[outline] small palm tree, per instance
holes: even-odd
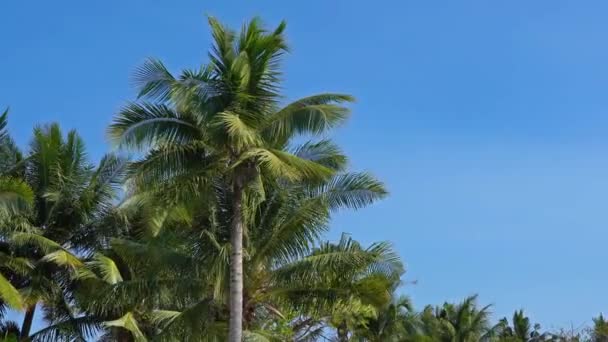
[[[359,327],[354,332],[352,340],[357,341],[381,342],[384,341],[402,341],[406,340],[415,334],[417,318],[414,313],[411,301],[408,297],[401,296],[395,298],[388,304],[378,309],[376,315],[368,319]]]
[[[238,35],[211,17],[209,21],[215,43],[209,55],[209,63],[197,70],[185,70],[180,77],[173,77],[160,61],[150,60],[137,71],[136,78],[140,86],[140,97],[151,101],[131,104],[119,113],[109,131],[113,140],[121,146],[149,150],[148,156],[134,166],[133,178],[136,183],[155,186],[169,182],[187,182],[209,188],[217,181],[222,181],[230,192],[232,219],[231,224],[230,317],[229,342],[242,341],[243,312],[243,236],[248,228],[244,224],[245,205],[248,199],[264,197],[260,190],[264,181],[280,178],[299,181],[324,180],[334,173],[332,169],[316,162],[313,158],[301,158],[288,149],[289,143],[299,135],[320,135],[343,122],[348,115],[348,109],[339,104],[353,101],[351,96],[339,94],[322,94],[301,99],[281,108],[280,79],[280,63],[287,49],[284,35],[285,23],[270,31],[265,30],[257,17],[246,24]]]
[[[498,324],[494,328],[494,334],[498,337],[499,341],[510,342],[520,342],[537,341],[542,338],[540,331],[540,325],[537,324],[532,327],[530,320],[524,313],[522,309],[514,312],[512,320],[512,326],[510,326],[506,317],[500,320]]]
[[[591,335],[592,342],[608,342],[608,322],[601,313],[599,316],[593,319],[593,326],[592,330]]]
[[[458,304],[446,303],[439,307],[435,307],[427,306],[420,315],[420,331],[414,340],[419,341],[464,342],[469,342],[478,341],[487,336],[491,331],[489,325],[490,305],[480,308],[476,305],[477,295],[466,298],[463,302]]]

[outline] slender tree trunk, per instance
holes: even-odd
[[[243,331],[243,222],[242,207],[243,187],[241,179],[237,177],[233,186],[233,193],[231,233],[231,251],[230,274],[230,297],[229,302],[230,310],[229,333],[228,342],[242,342]]]
[[[34,305],[29,306],[26,310],[23,322],[21,328],[20,337],[20,341],[27,341],[29,338],[30,333],[35,313],[36,309],[36,304],[32,304]]]
[[[338,327],[337,331],[338,337],[339,342],[347,342],[349,341],[348,334],[348,327],[346,321],[343,320]]]

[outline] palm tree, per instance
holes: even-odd
[[[283,182],[279,184],[265,183],[266,200],[248,208],[245,218],[249,228],[245,250],[248,260],[244,272],[244,325],[248,334],[277,334],[275,323],[282,322],[300,341],[319,329],[312,329],[338,312],[357,307],[369,310],[386,305],[390,299],[391,286],[398,280],[403,268],[398,258],[385,242],[365,248],[346,236],[337,244],[319,243],[320,234],[327,230],[331,211],[343,208],[359,208],[386,194],[382,185],[365,173],[342,173],[324,184],[313,185]],[[127,230],[138,233],[114,240],[104,262],[91,261],[91,272],[82,272],[84,288],[90,288],[92,293],[86,293],[83,306],[88,314],[115,322],[114,326],[129,331],[134,337],[152,334],[159,329],[163,332],[156,338],[195,340],[215,336],[222,341],[222,327],[227,318],[225,295],[229,287],[230,214],[230,191],[218,185],[214,200],[204,194],[192,194],[189,201],[170,207],[164,197],[160,199],[165,205],[156,204],[158,197],[146,198],[145,194],[134,194],[135,199],[125,201],[138,206],[133,215],[147,218],[144,222],[134,217],[130,221],[132,226]],[[139,206],[147,200],[153,202],[151,206]],[[131,326],[125,324],[127,314]]]
[[[171,75],[160,61],[150,60],[137,71],[136,78],[140,86],[140,97],[150,101],[131,104],[121,111],[110,128],[110,135],[118,145],[139,149],[149,149],[148,155],[134,167],[133,178],[135,183],[155,185],[168,181],[183,182],[186,178],[192,184],[209,187],[217,180],[224,182],[231,193],[230,306],[229,342],[242,341],[243,313],[243,243],[245,202],[251,199],[264,199],[260,190],[264,181],[278,178],[301,181],[316,181],[326,179],[334,173],[332,168],[319,164],[312,158],[305,159],[289,152],[289,144],[295,136],[323,134],[345,120],[349,110],[338,104],[353,101],[351,96],[339,94],[324,94],[307,97],[280,108],[280,62],[287,49],[284,36],[285,22],[272,31],[265,30],[257,17],[246,24],[238,35],[211,17],[209,21],[215,43],[209,55],[209,63],[198,70],[186,70],[177,78]]]
[[[476,302],[477,295],[468,297],[462,302],[458,304],[446,303],[439,307],[435,307],[427,306],[423,311],[420,318],[421,322],[420,335],[415,340],[424,340],[448,342],[469,342],[478,341],[486,336],[487,334],[492,332],[489,326],[490,305],[478,309]]]
[[[539,340],[542,336],[539,331],[541,326],[537,324],[532,327],[530,320],[524,313],[522,309],[514,312],[512,320],[512,326],[510,326],[506,317],[500,320],[494,329],[495,333],[500,341],[509,342],[522,342],[535,341]]]
[[[6,224],[9,217],[12,217],[15,213],[29,209],[33,202],[33,193],[27,184],[11,175],[8,171],[14,163],[22,158],[17,152],[15,145],[6,128],[7,124],[8,110],[5,110],[0,117],[0,230],[1,234],[4,238],[0,242],[2,245],[0,256],[2,272],[0,274],[0,297],[3,303],[0,305],[3,311],[5,305],[20,310],[23,304],[23,298],[10,280],[13,274],[23,274],[28,272],[31,266],[28,260],[14,256],[8,253],[7,242],[6,236],[11,234],[7,230]]]
[[[0,182],[6,190],[7,185],[13,184],[12,189],[19,189],[31,206],[14,207],[0,215],[2,226],[0,240],[0,251],[12,260],[21,260],[22,271],[10,273],[10,283],[21,291],[26,310],[20,332],[20,339],[29,339],[34,315],[39,302],[44,301],[45,316],[54,324],[62,318],[73,318],[70,306],[69,276],[70,269],[57,266],[59,264],[78,263],[72,252],[86,253],[102,245],[105,239],[95,231],[94,222],[100,219],[111,208],[115,187],[120,184],[125,162],[119,158],[112,156],[103,157],[97,169],[87,161],[83,140],[72,130],[65,139],[57,123],[46,126],[35,128],[29,151],[23,154],[18,150],[4,131],[2,135],[4,142],[2,149],[6,161],[13,161],[13,164],[5,163],[0,171]],[[5,208],[18,196],[3,196],[0,201]],[[2,121],[6,121],[6,115],[2,115]]]
[[[384,306],[379,309],[375,316],[368,319],[359,327],[354,332],[353,340],[358,341],[380,342],[385,341],[402,341],[407,340],[414,334],[417,327],[417,318],[413,311],[413,307],[411,301],[408,297],[398,296],[393,299],[389,304]]]
[[[593,319],[593,326],[592,330],[591,335],[592,342],[608,342],[608,322],[601,313],[599,316]]]

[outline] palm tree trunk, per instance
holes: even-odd
[[[345,320],[343,320],[338,327],[337,332],[338,336],[338,340],[341,342],[347,342],[349,341],[348,334],[348,328],[347,324]]]
[[[27,341],[29,337],[34,317],[36,309],[36,304],[33,304],[27,308],[22,325],[20,335],[20,341]]]
[[[243,223],[242,206],[243,188],[241,180],[236,178],[233,188],[233,215],[231,225],[231,251],[230,274],[230,292],[229,307],[230,311],[229,332],[228,342],[241,342],[243,334],[242,330],[243,328]]]

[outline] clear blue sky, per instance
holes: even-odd
[[[353,93],[358,99],[351,122],[337,133],[337,138],[352,158],[353,168],[372,171],[389,185],[391,197],[370,209],[338,216],[333,225],[331,238],[346,230],[362,241],[391,240],[409,266],[406,278],[418,282],[403,288],[419,306],[479,293],[482,303],[493,303],[497,317],[522,307],[547,327],[583,323],[602,310],[608,313],[606,250],[608,235],[608,1],[515,0],[509,1],[372,1],[336,0],[284,1],[184,0],[28,1],[6,0],[0,2],[0,106],[12,106],[10,127],[21,144],[27,141],[34,123],[58,121],[66,128],[77,128],[85,138],[94,159],[108,149],[103,131],[117,109],[134,95],[128,79],[134,68],[150,55],[163,59],[173,71],[203,63],[211,41],[203,14],[212,14],[234,27],[253,15],[261,15],[269,25],[286,18],[292,51],[286,62],[286,94],[292,98],[326,90]]]

